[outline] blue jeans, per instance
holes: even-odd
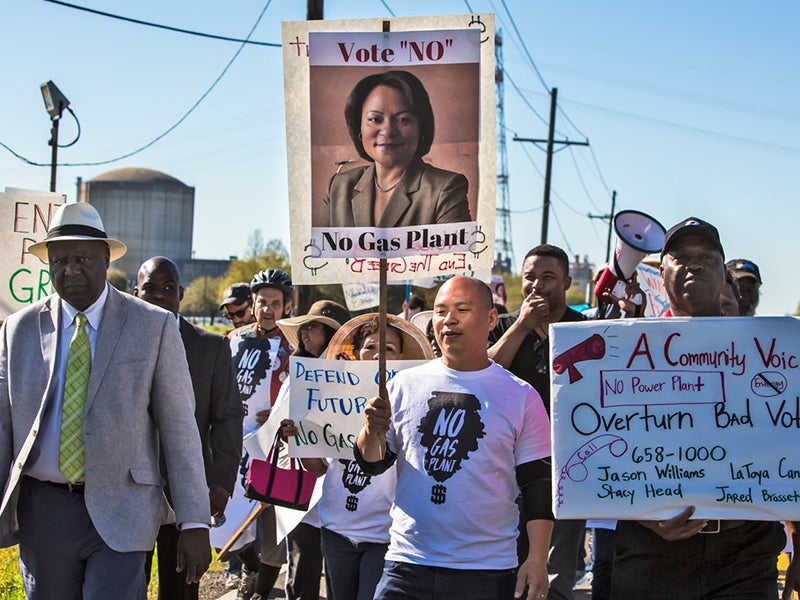
[[[402,599],[425,600],[484,600],[513,599],[516,577],[516,569],[500,570],[462,570],[439,567],[433,567],[386,560],[383,573],[375,595],[375,600],[398,600]]]
[[[355,543],[335,532],[323,527],[321,531],[322,550],[334,598],[341,598],[345,600],[372,600],[384,566],[384,557],[388,544],[365,542]]]

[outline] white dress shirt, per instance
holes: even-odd
[[[68,483],[66,479],[59,469],[60,436],[63,398],[70,342],[75,333],[76,327],[75,318],[79,311],[62,299],[60,303],[61,326],[58,336],[55,367],[53,376],[52,395],[46,399],[47,405],[35,447],[39,449],[40,453],[35,462],[27,467],[24,472],[26,475],[45,481]],[[83,312],[88,321],[86,328],[93,362],[99,329],[103,317],[105,304],[108,295],[108,290],[105,286],[98,299]]]

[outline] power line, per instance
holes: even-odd
[[[558,110],[566,120],[574,129],[577,133],[586,139],[589,137],[584,133],[575,124],[559,104]]]
[[[514,30],[522,45],[524,52],[529,62],[542,85],[549,94],[550,88],[546,83],[530,53],[523,39],[514,19],[509,10],[505,1],[506,0],[500,0]]]
[[[524,95],[508,72],[509,71],[504,70],[504,75],[511,84],[514,89],[517,93],[523,102],[534,114],[545,126],[549,125],[547,121],[540,115],[529,101]]]
[[[592,147],[590,144],[590,153],[594,162],[599,178],[606,191],[610,195],[612,193],[604,178],[602,173],[598,162]]]
[[[385,7],[392,17],[395,17],[396,15],[389,6],[386,0],[380,0],[382,5]]]
[[[727,142],[731,142],[757,146],[767,150],[773,150],[797,156],[800,152],[800,147],[795,147],[758,140],[691,126],[619,110],[609,108],[569,99],[570,103],[597,111],[604,112],[614,115],[679,130],[691,134]]]
[[[540,81],[549,92],[549,88],[546,84],[534,62],[507,6],[505,0],[501,0],[506,13],[511,22],[511,25],[516,33],[523,50]],[[545,125],[550,126],[543,118],[532,106],[524,96],[511,77],[506,73],[508,78],[515,90],[524,102]],[[559,104],[556,108],[578,134],[588,141],[588,137],[574,122]],[[592,149],[592,155],[594,160],[598,175],[606,190],[610,194],[598,162]],[[556,130],[556,133],[565,137],[564,134]],[[590,194],[587,194],[594,205]]]
[[[273,0],[268,0],[255,22],[235,53],[211,85],[178,121],[161,134],[146,144],[130,152],[115,158],[101,161],[76,163],[58,163],[58,166],[68,167],[89,166],[98,166],[113,163],[130,157],[141,152],[150,147],[168,135],[186,120],[211,92],[217,85],[238,57],[246,45],[246,41],[251,37]],[[18,154],[1,141],[0,144],[15,156],[30,165],[42,167],[52,166],[48,163],[36,163]]]
[[[200,32],[141,20],[123,16],[69,3],[58,0],[43,0],[47,2],[78,10],[110,18],[141,25],[192,35],[202,37],[245,44],[273,47],[282,47],[279,43],[252,41],[248,39],[241,39]]]
[[[569,242],[557,216],[556,212],[553,206],[553,216],[557,226],[561,234],[568,251],[570,255],[575,254]]]
[[[590,193],[587,187],[579,167],[575,156],[571,146],[567,146],[578,177],[580,183],[587,197],[594,208],[600,213],[600,210]]]
[[[570,203],[565,200],[561,194],[551,186],[551,194],[560,200],[564,205],[567,208],[578,216],[585,217],[585,213],[582,212],[573,207]],[[538,166],[531,156],[527,148],[524,144],[522,147],[523,151],[533,167],[543,181],[545,179],[545,175]],[[535,209],[540,210],[542,206]]]

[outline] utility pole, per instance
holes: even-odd
[[[324,0],[307,0],[307,20],[323,20],[323,8]]]
[[[613,221],[615,213],[616,190],[612,190],[612,201],[610,214],[602,215],[587,214],[588,218],[607,220],[608,222],[608,231],[606,253],[605,261],[608,263],[610,259],[610,250],[613,227]]]
[[[547,156],[544,191],[543,213],[542,217],[541,244],[545,244],[547,240],[550,202],[550,193],[552,173],[552,159],[554,152],[554,145],[558,144],[564,147],[571,145],[589,146],[588,140],[584,142],[578,142],[567,140],[554,140],[555,124],[555,119],[557,104],[557,88],[551,89],[551,99],[550,116],[548,137],[546,140],[542,139],[521,138],[516,136],[512,139],[516,141],[529,142],[534,144],[547,143]]]

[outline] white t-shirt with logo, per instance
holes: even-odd
[[[392,522],[387,560],[458,569],[508,569],[517,567],[516,543],[519,514],[515,500],[518,494],[515,466],[550,456],[550,425],[542,400],[533,388],[495,363],[480,371],[466,372],[449,369],[438,359],[420,366],[400,372],[386,384],[392,410],[392,422],[387,437],[387,446],[397,454],[397,488],[391,512]]]
[[[317,506],[320,525],[337,533],[356,543],[362,542],[389,543],[389,528],[391,523],[390,510],[394,497],[396,482],[396,472],[393,466],[381,475],[368,475],[363,472],[354,459],[326,459],[330,461],[323,485],[322,495]]]

